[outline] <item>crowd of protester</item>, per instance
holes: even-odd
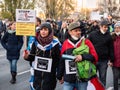
[[[43,23],[40,18],[36,17],[36,32],[35,36],[29,36],[27,39],[27,47],[25,51],[24,52],[24,56],[23,56],[25,60],[29,61],[31,74],[30,82],[31,90],[55,90],[57,81],[57,78],[62,85],[63,83],[63,90],[88,90],[89,81],[93,79],[98,77],[99,78],[95,80],[100,80],[101,87],[104,87],[100,90],[105,90],[106,86],[106,83],[107,69],[110,65],[113,71],[113,82],[114,90],[119,90],[118,82],[120,74],[120,46],[119,48],[120,42],[120,23],[119,21],[113,22],[115,21],[112,22],[106,19],[100,21],[96,20],[82,20],[74,21],[74,19],[68,20],[58,20],[46,19]],[[23,40],[22,36],[17,36],[15,35],[16,31],[15,32],[16,28],[15,26],[16,22],[8,22],[10,23],[4,22],[4,24],[1,20],[0,27],[0,38],[2,46],[6,49],[7,53],[6,56],[10,63],[10,70],[12,78],[11,77],[10,83],[14,84],[16,83],[17,67],[17,62],[19,58],[21,49],[23,44]],[[62,54],[75,56],[74,61],[76,63],[81,62],[85,60],[87,60],[93,63],[96,67],[96,71],[99,74],[95,76],[86,81],[86,80],[77,79],[76,73],[72,74],[66,74],[66,62],[64,58],[63,59]],[[82,42],[83,38],[85,39],[85,43],[89,48],[89,53],[86,54],[74,55],[72,53],[74,49],[80,47]],[[37,65],[40,63],[38,59],[43,60],[42,63],[44,64],[48,63],[49,60],[51,60],[50,71],[45,70],[41,70]],[[100,89],[96,89],[94,90],[98,90]]]

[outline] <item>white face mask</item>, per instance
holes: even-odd
[[[75,40],[78,40],[79,38],[72,35],[71,37]]]
[[[120,32],[116,32],[116,35],[119,36],[120,34]]]

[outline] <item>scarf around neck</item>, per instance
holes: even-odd
[[[37,40],[38,38],[38,42],[43,46],[47,45],[51,43],[53,39],[53,33],[50,33],[48,36],[43,38],[43,37],[40,36],[42,35],[38,35]]]
[[[14,30],[8,30],[9,31],[7,32],[11,34],[17,32]]]

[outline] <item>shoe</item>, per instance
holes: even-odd
[[[16,79],[13,79],[13,77],[10,81],[11,84],[15,84],[16,83]]]
[[[12,78],[10,81],[11,84],[15,84],[16,82],[16,72],[11,72]]]

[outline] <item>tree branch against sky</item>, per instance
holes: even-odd
[[[1,10],[1,17],[4,18],[2,19],[7,18],[11,20],[15,20],[15,15],[16,17],[15,13],[16,9],[33,9],[38,8],[40,12],[41,11],[44,12],[44,13],[47,19],[48,18],[57,19],[59,17],[66,17],[70,15],[72,11],[73,12],[75,8],[74,0],[3,0],[0,6]]]
[[[7,18],[11,20],[15,20],[15,18],[16,14],[15,16],[16,9],[34,9],[35,4],[34,6],[34,4],[36,0],[3,0],[3,1],[0,6],[2,12],[1,13],[1,17],[3,18]]]
[[[42,9],[45,14],[46,18],[50,18],[57,19],[59,17],[65,16],[63,17],[65,17],[69,15],[70,13],[70,11],[74,11],[74,7],[75,9],[74,4],[74,0],[39,0],[37,4],[37,6],[41,9]]]

